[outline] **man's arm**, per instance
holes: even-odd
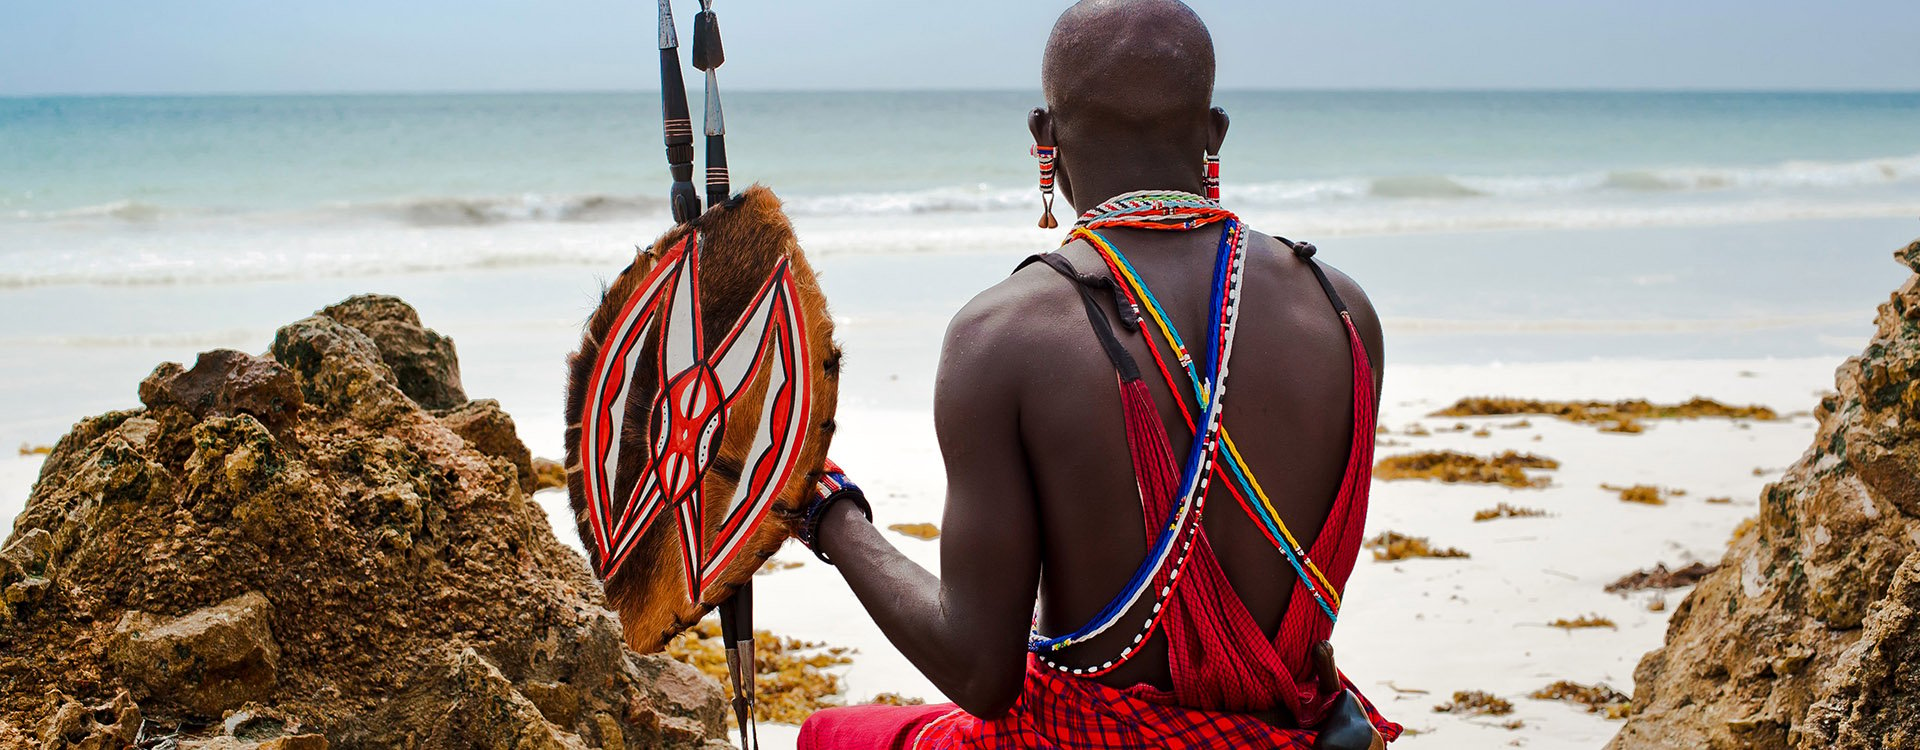
[[[849,585],[890,641],[939,689],[969,713],[988,719],[1002,714],[1016,702],[1024,679],[1027,640],[1040,572],[1040,538],[1035,500],[1019,429],[1020,378],[1011,360],[1024,348],[1008,338],[1020,336],[1005,292],[995,291],[982,295],[954,318],[945,339],[935,395],[936,427],[945,462],[948,485],[941,549],[942,577],[936,577],[901,554],[849,503],[837,503],[822,520],[817,544],[834,560]]]

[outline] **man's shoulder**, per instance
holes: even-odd
[[[1073,284],[1042,263],[1035,262],[1025,266],[977,294],[956,313],[949,324],[948,339],[950,343],[959,338],[1000,345],[1042,344],[1058,333],[1058,323],[1065,313],[1080,314],[1081,304]]]
[[[1358,282],[1331,262],[1339,254],[1336,246],[1332,252],[1320,251],[1315,253],[1312,259],[1324,272],[1335,293],[1350,313],[1356,328],[1378,370],[1384,355],[1384,346],[1382,324],[1370,298]],[[1277,238],[1255,232],[1256,236],[1266,245],[1290,261],[1295,257],[1286,244]],[[1285,265],[1301,265],[1296,262]]]
[[[1084,309],[1072,284],[1042,263],[1032,263],[974,296],[949,322],[942,345],[940,378],[936,385],[936,396],[948,392],[950,386],[966,383],[964,391],[979,396],[996,393],[996,398],[1017,400],[1038,373],[1057,364],[1057,355],[1071,345],[1067,326],[1076,324],[1081,331],[1087,326]]]

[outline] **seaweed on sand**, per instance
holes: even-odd
[[[1530,694],[1532,699],[1563,701],[1586,707],[1589,713],[1604,714],[1608,720],[1621,720],[1628,718],[1633,712],[1631,698],[1603,683],[1599,683],[1589,686],[1566,680],[1560,680]]]
[[[1413,479],[1436,480],[1446,483],[1496,484],[1516,488],[1537,488],[1547,486],[1552,481],[1545,477],[1532,477],[1527,474],[1526,469],[1554,470],[1560,467],[1559,461],[1533,454],[1522,454],[1510,451],[1486,458],[1474,455],[1450,451],[1429,451],[1388,457],[1378,462],[1374,468],[1374,478],[1388,481]]]
[[[1608,618],[1595,614],[1590,614],[1571,619],[1561,618],[1548,623],[1549,626],[1571,631],[1573,630],[1603,628],[1618,629],[1617,623]]]
[[[1487,692],[1475,690],[1455,691],[1451,701],[1434,706],[1434,713],[1444,713],[1491,716],[1503,716],[1513,713],[1513,703]]]
[[[1386,531],[1364,542],[1365,547],[1372,550],[1375,561],[1395,561],[1416,558],[1435,558],[1439,559],[1460,558],[1470,558],[1469,553],[1455,548],[1435,548],[1426,537],[1414,537],[1391,531]]]
[[[1663,563],[1652,568],[1635,571],[1606,586],[1605,590],[1610,593],[1625,591],[1638,591],[1652,589],[1675,589],[1693,585],[1701,579],[1717,570],[1719,566],[1695,562],[1689,565],[1671,570]]]
[[[1453,405],[1429,416],[1445,417],[1528,415],[1549,416],[1577,423],[1602,424],[1605,431],[1632,433],[1641,432],[1639,420],[1712,418],[1745,419],[1768,421],[1779,419],[1779,415],[1768,407],[1756,405],[1740,406],[1729,405],[1712,399],[1696,397],[1680,404],[1656,404],[1643,399],[1613,401],[1557,401],[1492,397],[1471,397],[1462,399]]]
[[[761,568],[755,572],[755,575],[762,576],[770,575],[787,570],[795,569],[803,566],[803,562],[797,561],[773,560],[769,560],[762,564]]]
[[[1474,522],[1482,522],[1507,518],[1519,518],[1542,517],[1549,515],[1546,511],[1533,508],[1514,506],[1505,502],[1501,502],[1494,508],[1477,511],[1474,516]]]
[[[913,697],[905,697],[893,692],[884,692],[877,695],[865,703],[869,705],[910,706],[925,705],[924,699]]]
[[[888,530],[921,540],[931,540],[939,538],[941,533],[938,527],[930,523],[917,523],[907,524],[903,523],[890,525]]]
[[[1650,485],[1619,486],[1602,484],[1601,489],[1618,493],[1621,501],[1646,505],[1665,506],[1670,499],[1685,496],[1684,490],[1666,489]]]
[[[765,630],[756,630],[757,690],[753,713],[756,720],[798,725],[816,710],[841,705],[842,679],[828,670],[851,664],[851,649],[777,636]],[[729,680],[720,627],[716,619],[708,618],[669,643],[666,652],[673,658],[691,665],[725,685]],[[728,722],[734,721],[728,711]]]

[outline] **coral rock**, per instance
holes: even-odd
[[[489,399],[471,401],[439,414],[438,419],[466,441],[468,445],[486,455],[504,459],[512,463],[518,473],[518,483],[523,494],[530,495],[537,489],[535,466],[530,452],[518,437],[514,420],[500,408],[497,401]]]
[[[196,418],[249,414],[276,430],[287,423],[303,404],[302,395],[291,372],[274,361],[231,350],[216,350],[201,354],[192,369],[184,369],[177,363],[162,363],[139,387],[140,400],[150,409],[176,407],[185,409]]]
[[[122,691],[104,704],[90,707],[57,692],[47,696],[47,703],[57,706],[43,723],[39,738],[41,750],[115,750],[132,746],[142,722],[139,708],[126,692]]]
[[[392,372],[401,391],[425,409],[443,409],[457,406],[467,400],[461,381],[453,340],[423,326],[415,310],[399,298],[382,295],[360,295],[322,310],[320,314],[356,329],[368,336],[379,349],[382,360]]]
[[[381,359],[381,350],[364,333],[324,316],[313,316],[280,329],[271,348],[274,358],[294,372],[308,403],[366,424],[378,425],[418,406],[398,388],[392,372]]]
[[[164,618],[141,612],[126,612],[115,627],[109,658],[139,697],[175,702],[197,715],[213,717],[251,701],[267,698],[276,685],[279,650],[270,630],[271,604],[259,593],[250,593],[178,618]]]
[[[722,686],[685,664],[630,652],[585,559],[556,539],[541,507],[526,501],[521,482],[533,474],[506,415],[490,402],[469,405],[459,390],[451,343],[421,328],[411,309],[391,298],[358,298],[278,330],[270,361],[215,353],[190,370],[163,367],[148,383],[149,407],[83,419],[53,449],[0,557],[0,587],[9,603],[0,625],[0,746],[115,747],[131,746],[143,718],[152,736],[201,750],[306,750],[317,747],[452,750],[472,747],[709,748],[725,734]],[[241,383],[290,382],[303,406],[256,414]],[[402,386],[408,366],[438,372]],[[395,358],[395,340],[419,345]]]
[[[1717,571],[1705,577],[1673,613],[1664,647],[1645,655],[1636,670],[1635,715],[1609,747],[1834,748],[1845,750],[1920,746],[1920,685],[1912,671],[1920,656],[1920,478],[1920,299],[1920,276],[1914,276],[1879,309],[1877,332],[1862,355],[1846,361],[1836,372],[1837,394],[1826,397],[1815,411],[1820,427],[1812,448],[1777,482],[1764,489],[1755,530],[1738,535]],[[1919,241],[1896,254],[1902,262],[1920,272]]]

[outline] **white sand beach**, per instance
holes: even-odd
[[[1396,745],[1417,748],[1596,748],[1619,726],[1570,704],[1527,699],[1527,694],[1562,679],[1630,692],[1639,655],[1660,643],[1669,613],[1686,591],[1613,595],[1602,589],[1620,576],[1660,563],[1717,562],[1735,525],[1753,513],[1759,488],[1800,454],[1814,432],[1810,410],[1841,358],[1812,356],[1786,359],[1602,359],[1470,364],[1389,363],[1379,456],[1443,448],[1485,455],[1507,450],[1538,453],[1562,462],[1544,489],[1376,481],[1367,534],[1396,530],[1467,551],[1470,559],[1373,562],[1363,552],[1335,638],[1343,668],[1389,716],[1416,731]],[[372,289],[400,294],[419,306],[424,322],[456,339],[470,395],[502,400],[537,456],[560,455],[560,362],[594,300],[593,269],[557,268],[215,286],[69,287],[12,291],[34,304],[9,309],[41,321],[10,324],[4,396],[11,415],[0,438],[27,446],[51,443],[78,416],[136,404],[133,386],[154,364],[220,345],[262,351],[277,325],[352,293]],[[1005,256],[934,255],[911,259],[850,255],[820,259],[848,355],[835,457],[868,489],[881,522],[940,522],[943,480],[930,417],[931,376],[941,330],[951,310],[1010,266]],[[942,697],[886,642],[833,571],[793,545],[776,558],[801,565],[761,579],[758,623],[778,633],[858,650],[844,674],[847,701],[860,703],[883,691],[937,702]],[[1671,403],[1697,396],[1771,407],[1786,417],[1777,421],[1653,420],[1637,435],[1603,433],[1594,426],[1532,416],[1526,429],[1509,428],[1519,417],[1452,419],[1426,416],[1462,397],[1478,395],[1563,399],[1644,399]],[[10,518],[25,502],[40,458],[7,450],[0,457],[0,514]],[[1484,690],[1513,702],[1513,714],[1494,718],[1436,714],[1432,708],[1460,690]],[[133,315],[129,334],[76,341],[55,338],[98,306]],[[1430,325],[1388,317],[1389,351],[1437,347]],[[1659,485],[1686,492],[1660,508],[1625,503],[1600,485]],[[539,494],[561,540],[576,545],[563,491]],[[1504,501],[1546,511],[1546,517],[1473,522],[1473,513]],[[942,279],[926,289],[872,282],[907,268]],[[896,536],[908,555],[937,571],[937,543]],[[1592,614],[1610,618],[1616,627],[1565,631],[1547,623]],[[791,746],[794,727],[765,726],[768,748]],[[1578,331],[1560,334],[1570,349],[1584,342]],[[1859,301],[1862,335],[1873,299]],[[1460,243],[1481,238],[1465,234],[1438,241]],[[1416,423],[1432,435],[1404,435]],[[58,367],[35,367],[59,354]]]
[[[1603,587],[1642,567],[1718,561],[1736,524],[1754,513],[1759,489],[1804,450],[1815,424],[1804,412],[1830,384],[1835,361],[1802,359],[1529,364],[1506,366],[1410,366],[1391,373],[1382,423],[1399,433],[1415,422],[1434,432],[1465,421],[1473,430],[1417,437],[1382,435],[1405,447],[1380,447],[1380,454],[1449,449],[1485,455],[1510,450],[1547,455],[1563,463],[1544,490],[1407,481],[1375,483],[1367,535],[1394,529],[1471,553],[1466,560],[1361,561],[1351,581],[1335,641],[1342,667],[1388,716],[1415,731],[1394,746],[1416,748],[1596,748],[1619,726],[1574,705],[1525,697],[1557,680],[1605,684],[1630,695],[1639,655],[1660,644],[1669,615],[1686,590],[1615,595]],[[940,701],[935,689],[887,643],[834,572],[795,547],[776,557],[802,566],[775,574],[758,588],[765,625],[784,634],[860,649],[845,677],[850,701],[885,692]],[[924,412],[852,411],[844,415],[836,457],[869,488],[881,522],[938,522],[942,488],[931,422]],[[1488,393],[1537,398],[1646,398],[1665,402],[1703,395],[1730,402],[1768,405],[1788,417],[1772,422],[1713,420],[1651,422],[1642,435],[1606,434],[1593,427],[1533,416],[1527,429],[1502,428],[1518,418],[1427,418],[1461,396]],[[1438,714],[1432,708],[1460,690],[1484,690],[1514,703],[1513,714],[1494,718]],[[1659,508],[1625,503],[1601,484],[1651,484],[1687,492]],[[1504,502],[1548,511],[1548,517],[1473,522],[1474,512]],[[938,545],[899,536],[896,543],[917,561],[937,571]],[[1618,627],[1566,631],[1546,623],[1591,614],[1609,617]],[[790,741],[793,731],[767,726],[765,739]],[[1665,611],[1648,611],[1657,598]]]

